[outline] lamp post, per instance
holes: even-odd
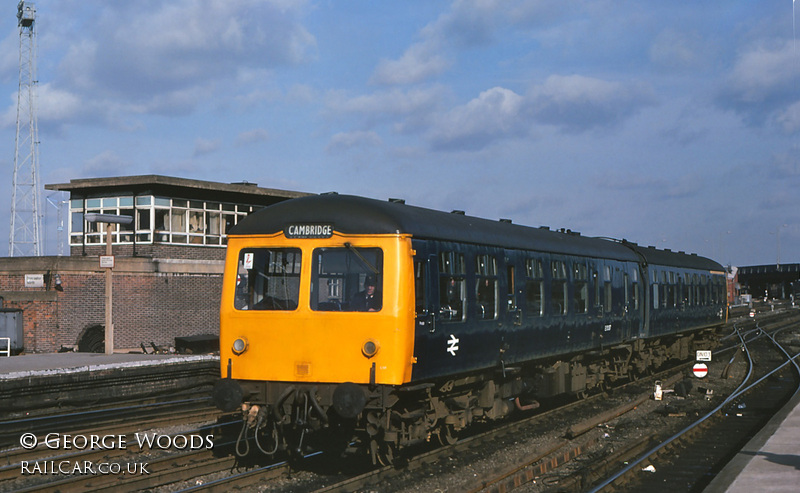
[[[112,254],[112,239],[111,235],[116,224],[130,224],[133,220],[132,216],[108,214],[88,213],[84,216],[88,223],[106,223],[106,255],[100,257],[100,266],[106,269],[105,276],[105,354],[113,354],[114,344],[114,337],[112,321],[112,271],[114,264],[114,258]]]
[[[775,234],[777,238],[777,253],[776,266],[780,271],[781,244],[780,240],[780,236],[781,228],[785,228],[788,227],[788,224],[778,225],[776,232],[770,232],[770,234]]]

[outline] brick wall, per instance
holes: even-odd
[[[115,349],[139,348],[140,343],[173,346],[175,337],[204,334],[219,334],[219,305],[222,283],[222,262],[172,259],[162,261],[143,258],[124,258],[117,256],[113,276],[113,316]],[[5,308],[23,309],[25,352],[53,352],[64,346],[76,346],[87,328],[105,324],[105,276],[97,257],[41,257],[37,258],[0,258],[0,294]],[[40,288],[24,288],[24,274],[45,274],[46,284]],[[55,273],[61,277],[60,290],[55,283]]]
[[[226,251],[225,246],[205,246],[158,244],[136,244],[135,249],[136,257],[205,260],[224,260]],[[70,252],[72,256],[83,256],[84,250],[87,256],[105,255],[105,245],[93,245],[79,246],[70,246]],[[116,255],[127,257],[134,257],[134,245],[114,245],[113,250]]]

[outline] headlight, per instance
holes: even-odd
[[[371,339],[366,341],[362,347],[362,352],[367,358],[371,358],[375,356],[379,350],[380,347],[377,341]]]
[[[246,339],[242,338],[237,338],[233,343],[232,349],[234,353],[238,355],[242,353],[247,350],[248,344]]]

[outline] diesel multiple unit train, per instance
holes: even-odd
[[[389,463],[400,448],[432,439],[448,444],[470,423],[499,419],[518,409],[533,409],[544,399],[564,394],[579,395],[621,379],[635,378],[673,359],[687,359],[695,350],[713,347],[715,329],[725,321],[727,302],[724,270],[719,263],[699,256],[640,246],[631,242],[585,237],[571,231],[537,228],[414,207],[397,200],[381,201],[353,196],[326,194],[282,202],[250,215],[229,232],[221,306],[220,352],[222,377],[213,392],[216,405],[225,411],[242,410],[244,422],[236,452],[245,453],[253,443],[265,454],[323,448],[369,455],[374,462]]]

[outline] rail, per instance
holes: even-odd
[[[600,484],[591,489],[589,493],[597,493],[613,483],[622,476],[628,473],[634,468],[647,459],[666,446],[703,422],[707,419],[715,414],[735,398],[748,390],[755,384],[745,388],[746,382],[750,379],[753,372],[753,362],[744,337],[741,333],[740,329],[734,323],[734,329],[741,341],[741,348],[745,352],[748,359],[748,372],[741,385],[726,399],[709,413],[655,447],[651,449],[634,461],[628,462],[627,466]]]
[[[597,493],[610,486],[640,464],[651,457],[674,441],[679,439],[693,429],[710,418],[731,402],[743,395],[790,364],[800,373],[800,365],[795,361],[800,357],[800,353],[792,356],[781,346],[773,336],[769,334],[756,323],[756,328],[744,335],[739,327],[734,323],[735,334],[740,338],[740,347],[747,357],[749,369],[740,386],[716,408],[676,434],[645,453],[633,461],[627,462],[627,466],[612,476],[590,490],[591,493]],[[748,385],[748,383],[753,376],[754,370],[754,362],[747,345],[761,336],[766,336],[786,357],[786,361]],[[750,341],[746,340],[746,335],[754,336]],[[800,392],[800,387],[794,391],[794,395]]]
[[[0,337],[0,341],[5,341],[6,343],[6,349],[0,349],[0,354],[1,356],[4,352],[6,356],[6,357],[10,357],[11,353],[11,341],[10,337]]]

